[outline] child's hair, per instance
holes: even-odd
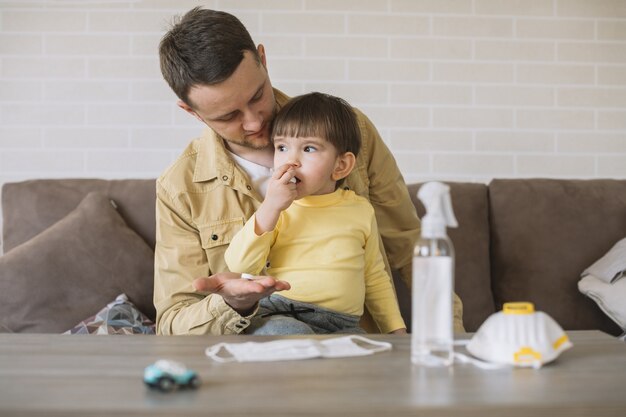
[[[272,131],[272,140],[278,136],[303,137],[317,137],[322,138],[333,144],[339,154],[351,152],[356,156],[360,150],[361,140],[357,119],[352,107],[343,99],[326,94],[314,92],[293,98],[280,110],[275,118]]]

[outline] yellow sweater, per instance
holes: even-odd
[[[386,333],[404,327],[390,277],[385,270],[384,263],[379,247],[378,231],[373,208],[365,198],[356,195],[353,191],[339,189],[332,194],[310,196],[294,201],[288,209],[282,212],[274,230],[259,236],[255,233],[255,216],[251,217],[240,232],[235,236],[225,254],[225,261],[231,271],[258,274],[265,268],[267,274],[290,283],[292,289],[279,293],[283,296],[298,301],[314,304],[340,312],[359,316],[363,314],[365,303],[382,332]]]

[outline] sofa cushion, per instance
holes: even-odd
[[[493,291],[497,308],[507,301],[532,301],[537,309],[549,313],[565,330],[598,329],[616,335],[620,333],[619,327],[601,312],[596,304],[578,291],[577,284],[582,271],[606,253],[623,236],[626,229],[626,181],[608,180],[513,179],[509,180],[493,180],[489,186],[491,230]]]
[[[464,307],[463,322],[466,331],[476,331],[486,318],[495,312],[491,287],[491,281],[489,255],[489,220],[487,186],[483,184],[473,183],[461,183],[449,182],[450,190],[453,209],[459,224],[459,228],[449,228],[448,233],[455,250],[455,290],[461,299]],[[421,219],[425,215],[425,210],[422,204],[417,198],[417,193],[421,184],[412,184],[408,186],[410,195]]]
[[[106,194],[117,203],[119,212],[130,228],[134,230],[153,248],[155,243],[155,179],[106,180],[98,179],[40,179],[11,183],[4,183],[2,190],[3,237],[3,249],[5,253],[32,238],[63,218],[78,205],[89,192],[96,191]]]
[[[65,217],[32,239],[12,249],[0,258],[0,328],[14,332],[64,332],[95,312],[120,293],[126,293],[139,309],[154,320],[155,314],[152,302],[153,282],[153,252],[143,239],[128,227],[107,196],[100,193],[89,193],[79,205]]]

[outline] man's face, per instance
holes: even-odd
[[[275,99],[269,77],[265,65],[265,58],[263,48],[259,47],[262,63],[257,61],[254,55],[248,51],[244,52],[244,58],[235,71],[229,78],[219,84],[194,86],[190,91],[189,98],[192,108],[179,101],[179,106],[192,114],[211,128],[219,135],[230,143],[254,149],[265,149],[271,145],[270,135],[271,123],[275,115]]]

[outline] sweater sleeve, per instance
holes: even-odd
[[[378,231],[376,219],[372,214],[370,234],[366,237],[365,252],[365,283],[366,287],[365,300],[366,307],[372,315],[375,321],[382,333],[388,333],[392,331],[406,327],[401,315],[395,292],[392,285],[390,277],[386,271],[384,262],[379,247]]]
[[[266,264],[269,253],[274,241],[276,229],[272,232],[265,233],[259,236],[255,232],[256,216],[251,216],[242,229],[235,235],[224,255],[227,266],[231,272],[248,273],[254,275],[260,274]]]

